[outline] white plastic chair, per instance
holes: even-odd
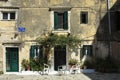
[[[50,69],[49,65],[44,63],[43,75],[44,74],[49,74],[49,69]]]
[[[81,72],[79,71],[80,69],[80,65],[78,64],[74,65],[70,68],[70,73],[74,73],[75,74]]]
[[[66,65],[60,65],[59,67],[58,65],[58,70],[60,74],[65,74],[67,69]]]

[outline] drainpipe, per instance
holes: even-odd
[[[111,21],[110,10],[110,0],[107,0],[107,10],[108,18],[108,22],[109,34],[109,51],[108,56],[110,57],[112,51],[111,40],[111,23],[110,19]]]

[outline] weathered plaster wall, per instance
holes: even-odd
[[[48,9],[49,8],[21,8],[20,10],[18,22],[19,26],[25,27],[26,29],[25,33],[23,34],[25,34],[25,38],[29,40],[30,39],[34,40],[35,38],[44,33],[44,31],[48,29],[50,26],[51,28],[50,23],[50,13]]]
[[[96,14],[95,16],[96,12],[92,11],[90,10],[92,9],[86,8],[73,8],[71,11],[71,21],[70,19],[71,25],[71,34],[72,34],[76,35],[75,34],[79,35],[80,38],[85,39],[87,38],[85,37],[93,37],[93,39],[96,32],[96,24],[95,26],[96,22],[95,19],[96,21]],[[82,11],[88,11],[88,24],[81,24],[80,21],[80,12]]]
[[[2,44],[0,44],[0,71],[4,70],[3,69],[3,53]]]
[[[79,33],[79,36],[82,38],[92,36],[96,33],[96,23],[97,25],[96,20],[95,22],[97,16],[95,15],[97,14],[95,10],[94,9],[95,4],[94,0],[93,1],[89,1],[85,0],[86,1],[78,0],[46,0],[48,1],[36,0],[33,1],[29,0],[30,1],[25,0],[20,2],[22,3],[21,4],[22,8],[20,10],[18,23],[19,25],[25,27],[26,29],[25,36],[28,40],[29,39],[32,37],[33,40],[36,36],[37,36],[43,33],[44,32],[43,30],[51,29],[51,23],[49,7],[56,6],[67,6],[71,7],[70,21],[71,33],[71,34],[75,34],[74,35]],[[88,18],[89,16],[88,24],[80,24],[80,12],[83,11],[88,11]],[[36,31],[34,34],[33,30]]]
[[[21,1],[20,3],[21,0],[9,0],[7,1],[0,1],[0,7],[16,7],[20,6]]]

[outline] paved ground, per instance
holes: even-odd
[[[18,75],[8,74],[0,75],[0,80],[120,80],[120,74],[114,73],[109,74],[105,73],[99,73],[85,74],[79,73],[81,74],[76,74],[62,75],[63,76],[57,75]]]
[[[9,74],[0,75],[0,80],[120,80],[120,74],[114,73],[115,74],[111,73],[113,74],[101,73],[96,73],[88,74],[84,74],[80,73],[82,74],[75,74],[61,75],[63,76],[57,75],[17,75],[11,74],[13,75]]]

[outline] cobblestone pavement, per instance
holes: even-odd
[[[0,80],[120,80],[120,74],[114,73],[109,74],[105,73],[99,73],[85,74],[79,73],[81,74],[75,74],[63,75],[59,76],[61,75],[21,75],[7,74],[0,75]]]

